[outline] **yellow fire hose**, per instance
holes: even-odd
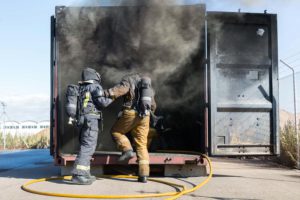
[[[65,176],[48,178],[44,178],[32,180],[23,184],[21,188],[26,191],[32,193],[41,195],[61,197],[78,198],[85,198],[108,199],[121,199],[136,198],[140,198],[161,197],[168,196],[170,197],[165,200],[172,200],[176,199],[185,194],[193,192],[198,189],[205,185],[212,177],[212,165],[210,160],[206,155],[202,155],[208,162],[210,172],[208,177],[202,182],[194,187],[190,189],[188,189],[183,185],[177,184],[170,182],[152,178],[147,179],[151,181],[164,184],[178,188],[181,188],[180,192],[169,192],[157,194],[140,194],[118,195],[108,195],[86,194],[73,194],[63,193],[45,192],[31,189],[27,186],[34,184],[35,183],[47,181],[52,180],[70,180],[72,176]],[[127,179],[137,179],[137,176],[119,175],[114,175],[110,176],[108,175],[102,175],[104,176],[99,176],[104,178]]]

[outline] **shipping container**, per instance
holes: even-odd
[[[184,6],[142,6],[70,7],[56,7],[55,16],[51,16],[51,152],[57,165],[71,165],[75,158],[79,148],[78,131],[75,127],[68,124],[68,118],[65,112],[65,93],[68,84],[75,84],[80,80],[82,68],[89,67],[95,68],[102,76],[103,87],[108,88],[118,83],[124,74],[136,72],[149,74],[152,78],[158,107],[156,114],[163,117],[163,129],[159,131],[158,137],[153,138],[150,148],[150,162],[152,167],[163,165],[205,165],[203,159],[196,155],[178,152],[191,152],[208,153],[215,156],[275,155],[279,154],[278,113],[277,29],[276,14],[206,12],[205,4]],[[117,165],[118,152],[110,134],[110,129],[117,118],[117,114],[121,109],[121,98],[103,110],[103,131],[99,136],[97,148],[92,165]],[[136,159],[131,159],[128,164],[136,164]]]

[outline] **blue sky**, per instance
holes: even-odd
[[[1,2],[0,11],[0,55],[1,59],[0,70],[0,101],[5,101],[8,105],[7,109],[8,115],[11,120],[43,120],[49,118],[49,109],[50,77],[49,73],[50,25],[50,16],[54,14],[54,9],[56,5],[76,6],[79,5],[91,5],[100,1],[94,0],[86,1],[62,0],[10,0]],[[236,11],[240,8],[242,12],[262,12],[266,9],[270,13],[278,13],[279,46],[279,57],[296,67],[296,71],[300,72],[300,39],[299,35],[300,31],[300,1],[294,0],[208,0],[204,1],[198,0],[179,1],[190,4],[206,2],[208,11]],[[286,99],[290,100],[290,93],[284,90],[291,90],[291,87],[283,89],[281,93],[282,108],[292,111],[291,104]],[[280,64],[280,77],[284,77],[290,74],[288,70]],[[102,6],[111,1],[101,1]],[[297,78],[300,87],[299,74]],[[282,81],[284,84],[290,81]],[[290,80],[288,78],[283,80]]]

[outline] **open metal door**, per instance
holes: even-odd
[[[208,12],[207,16],[208,50],[208,82],[209,104],[209,147],[211,155],[221,156],[228,155],[274,155],[279,153],[278,108],[278,66],[277,43],[277,16],[272,14],[227,13],[213,12]]]

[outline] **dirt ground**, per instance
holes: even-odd
[[[213,170],[214,176],[205,186],[194,192],[181,197],[180,200],[213,199],[221,200],[226,199],[244,200],[269,199],[300,199],[300,170],[288,169],[273,163],[259,160],[244,160],[221,158],[213,158]],[[28,200],[61,199],[67,199],[71,200],[72,198],[51,197],[32,194],[24,191],[20,188],[23,183],[30,180],[38,178],[55,176],[59,175],[60,168],[54,166],[52,159],[49,155],[49,150],[41,150],[19,151],[0,152],[0,200],[17,200],[21,199]],[[176,191],[172,187],[152,182],[146,184],[138,183],[133,180],[120,180],[100,179],[90,186],[82,186],[66,184],[60,181],[44,182],[31,186],[31,188],[43,191],[67,193],[98,194],[137,194],[158,193]],[[186,185],[189,188],[205,179],[205,177],[179,178],[172,178],[156,177],[163,180],[167,180]],[[163,198],[147,198],[150,199],[165,199]]]

